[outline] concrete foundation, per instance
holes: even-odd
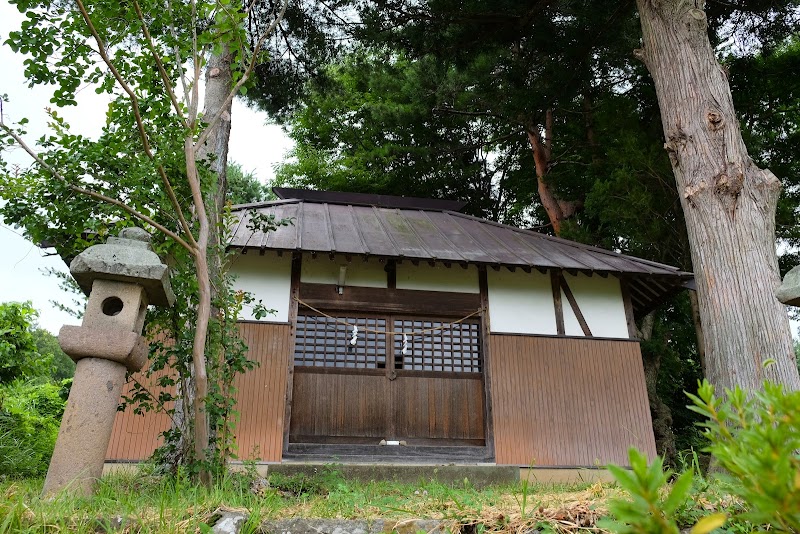
[[[538,467],[540,468],[520,468],[520,480],[526,480],[531,483],[548,485],[561,484],[595,483],[595,482],[610,483],[615,481],[608,469],[598,468],[554,468]]]
[[[512,466],[482,465],[449,465],[379,464],[321,464],[297,463],[270,464],[266,473],[280,473],[288,476],[302,474],[312,476],[324,469],[334,469],[342,473],[345,478],[364,482],[375,481],[392,481],[410,484],[433,481],[452,486],[463,486],[466,480],[471,486],[480,488],[492,485],[501,485],[514,483],[519,480],[519,468]]]
[[[524,480],[533,484],[554,485],[558,484],[609,483],[615,482],[608,469],[598,468],[553,468],[539,467],[533,468],[499,465],[426,465],[355,464],[295,463],[273,464],[255,464],[256,471],[262,476],[278,472],[288,475],[302,473],[313,474],[323,468],[335,468],[346,477],[364,481],[390,480],[407,483],[417,483],[421,480],[427,481],[432,480],[451,485],[463,485],[465,477],[474,487],[483,487],[494,484],[511,484]],[[124,463],[109,463],[104,464],[103,474],[136,472],[139,466],[138,462]],[[245,469],[241,463],[231,463],[230,470]]]

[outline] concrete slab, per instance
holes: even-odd
[[[542,484],[566,484],[593,483],[597,482],[608,483],[614,482],[614,478],[608,470],[600,468],[595,469],[585,468],[548,468],[540,467],[538,468],[520,468],[520,480],[527,480],[531,483]]]
[[[442,465],[420,464],[362,464],[284,463],[282,464],[270,464],[266,470],[267,474],[278,473],[289,476],[303,474],[307,476],[313,476],[323,468],[332,468],[340,472],[344,478],[367,482],[372,481],[392,481],[412,484],[421,482],[435,481],[448,485],[464,486],[466,479],[471,486],[478,488],[494,485],[512,484],[519,481],[519,468],[515,466],[481,465],[456,465],[452,464]]]
[[[421,464],[417,465],[357,464],[335,464],[319,462],[321,463],[257,463],[254,468],[262,477],[270,473],[296,474],[301,472],[312,475],[324,468],[336,467],[344,476],[366,481],[377,480],[396,480],[400,482],[417,483],[421,480],[436,480],[446,484],[462,485],[465,476],[473,486],[480,487],[491,484],[511,484],[524,480],[537,484],[589,484],[597,482],[611,483],[615,480],[608,470],[600,468],[553,468],[539,467],[531,468],[515,466],[479,465],[439,465]],[[134,472],[138,469],[139,463],[114,463],[106,462],[102,475],[121,472]],[[470,472],[465,470],[468,468],[498,469],[494,476],[497,482],[481,483],[483,479],[477,476],[481,469]],[[243,464],[236,462],[229,465],[232,470],[245,469]]]

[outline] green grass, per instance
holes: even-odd
[[[67,491],[52,499],[40,499],[42,479],[6,480],[0,483],[0,534],[15,532],[131,532],[181,533],[206,531],[203,525],[213,523],[217,510],[241,510],[251,515],[253,529],[263,520],[293,517],[363,519],[381,518],[400,521],[410,519],[438,519],[447,521],[452,531],[459,531],[465,525],[480,525],[479,531],[525,531],[545,524],[549,517],[569,517],[571,510],[602,506],[607,495],[616,495],[616,490],[603,485],[557,486],[546,487],[520,484],[476,490],[468,484],[455,488],[431,481],[420,481],[417,485],[386,482],[361,483],[345,479],[331,466],[313,477],[289,477],[272,475],[269,487],[253,492],[250,483],[258,477],[254,474],[231,474],[211,488],[198,486],[188,480],[153,476],[142,473],[121,473],[104,477],[95,496],[89,499],[74,496]]]

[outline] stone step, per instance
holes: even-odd
[[[494,485],[503,485],[517,483],[520,478],[520,467],[482,464],[422,464],[400,463],[338,463],[332,464],[328,461],[285,461],[280,464],[270,464],[267,469],[268,474],[277,473],[289,476],[302,474],[306,476],[318,475],[324,469],[336,470],[346,479],[352,479],[365,482],[374,481],[391,481],[412,484],[433,481],[452,486],[464,486],[466,482],[471,486],[478,488]]]
[[[358,444],[327,444],[305,443],[291,443],[283,457],[283,461],[313,461],[371,463],[389,461],[396,463],[441,464],[455,463],[460,464],[494,463],[491,453],[485,446],[390,446]]]

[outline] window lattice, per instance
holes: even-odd
[[[439,330],[416,335],[407,335],[405,344],[402,334],[394,336],[395,369],[446,372],[481,372],[480,341],[480,322],[465,322],[451,325]],[[393,325],[394,332],[416,332],[441,326],[446,323],[433,320],[405,319],[395,319]]]
[[[383,332],[386,330],[386,318],[341,316],[335,319],[323,316],[298,314],[297,321],[294,362],[298,366],[333,367],[343,368],[382,369],[386,367],[386,335],[367,331],[366,329]],[[337,322],[336,319],[357,327],[355,341],[353,337],[353,327]]]

